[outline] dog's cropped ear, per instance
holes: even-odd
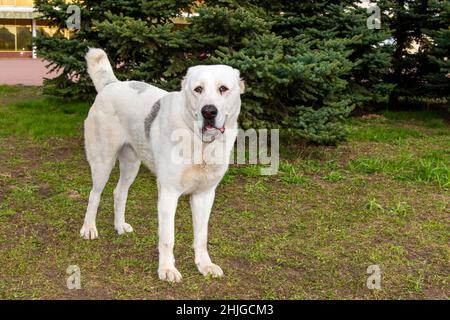
[[[240,92],[242,95],[245,91],[245,81],[241,78],[239,81]]]
[[[181,90],[183,91],[187,88],[188,82],[187,80],[192,71],[192,67],[189,67],[187,70],[186,74],[183,78],[181,84]]]
[[[240,75],[240,71],[238,69],[234,69],[237,75],[237,78],[239,82],[240,94],[243,94],[245,90],[245,83],[243,79],[242,79]]]

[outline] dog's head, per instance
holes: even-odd
[[[227,120],[236,119],[240,109],[240,96],[244,91],[244,82],[240,78],[240,71],[225,65],[201,65],[189,68],[187,74],[182,83],[182,90],[186,97],[188,112],[192,115],[197,124],[195,129],[206,140],[210,140],[211,138],[224,133]]]

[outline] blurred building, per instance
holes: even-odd
[[[33,0],[0,0],[0,58],[8,57],[17,58],[17,57],[30,58],[34,57],[32,43],[32,38],[39,32],[46,32],[47,28],[43,22],[39,22],[38,17],[40,14],[33,12]]]

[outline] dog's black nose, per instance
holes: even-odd
[[[207,119],[212,119],[216,117],[218,112],[217,108],[213,105],[205,105],[201,110],[201,112],[204,118]]]

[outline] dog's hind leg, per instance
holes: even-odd
[[[85,140],[86,154],[91,168],[92,184],[92,188],[90,193],[88,206],[86,212],[84,223],[80,231],[81,238],[90,239],[94,239],[98,237],[96,225],[96,216],[100,200],[101,194],[109,178],[112,169],[116,160],[119,148],[124,144],[120,138],[121,134],[120,129],[114,130],[112,128],[120,128],[118,123],[115,123],[115,119],[111,117],[106,117],[103,115],[96,115],[94,111],[93,115],[90,113],[85,123]]]
[[[83,225],[80,231],[80,235],[86,239],[94,239],[98,237],[98,234],[96,226],[96,216],[102,192],[109,178],[110,173],[114,165],[115,160],[112,159],[103,163],[101,162],[92,162],[90,163],[92,178],[93,185],[90,193],[88,205]]]
[[[131,146],[126,144],[119,150],[120,177],[117,185],[114,191],[114,224],[116,231],[120,234],[127,232],[132,232],[133,228],[129,224],[125,222],[125,210],[128,193],[129,188],[135,179],[138,173],[141,161],[138,158],[135,152]]]

